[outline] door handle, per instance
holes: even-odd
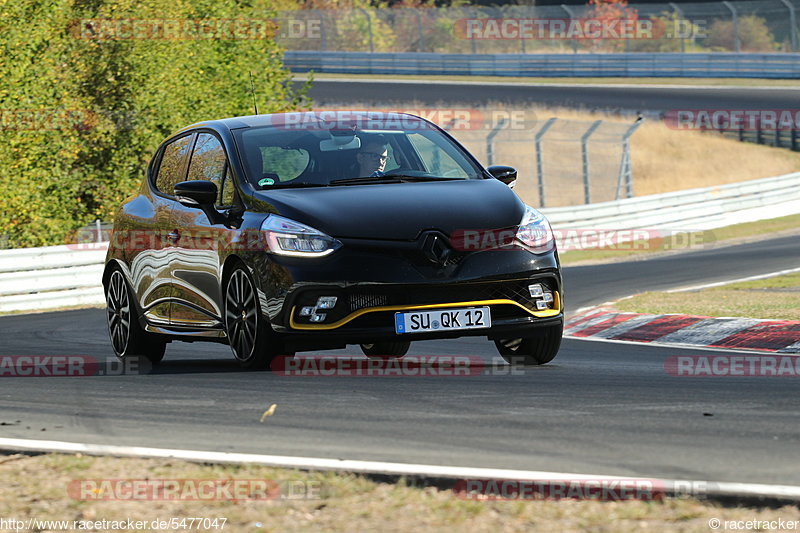
[[[180,239],[180,233],[176,231],[171,231],[167,236],[171,241],[176,242]]]

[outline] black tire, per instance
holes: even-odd
[[[112,346],[116,356],[121,360],[145,360],[154,365],[159,363],[163,359],[166,348],[166,341],[159,336],[145,331],[140,325],[136,311],[137,307],[131,290],[121,270],[115,268],[111,273],[105,288],[107,307],[107,324]]]
[[[518,366],[532,366],[545,364],[553,360],[557,354],[560,347],[563,331],[563,321],[556,325],[539,328],[536,336],[524,338],[495,340],[495,344],[500,355],[510,364]]]
[[[237,361],[244,369],[261,370],[268,368],[272,359],[280,352],[280,344],[274,333],[262,314],[255,286],[249,273],[244,266],[240,265],[235,267],[225,281],[224,293],[224,307],[225,327],[228,338],[228,342]]]
[[[380,342],[360,345],[363,353],[369,358],[384,359],[402,358],[408,351],[410,347],[411,342],[395,341],[382,341]]]

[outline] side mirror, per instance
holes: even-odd
[[[487,168],[488,172],[496,179],[504,183],[513,189],[515,185],[517,177],[517,171],[514,167],[499,165],[494,165]]]
[[[212,206],[216,203],[218,192],[217,186],[209,181],[194,180],[177,183],[174,188],[174,193],[180,203],[188,207],[195,207],[200,208]]]

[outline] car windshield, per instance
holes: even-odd
[[[376,184],[403,181],[421,181],[479,179],[484,177],[483,171],[460,147],[430,123],[409,115],[397,116],[390,120],[368,120],[360,124],[350,121],[346,123],[321,120],[316,113],[311,120],[295,119],[302,113],[278,115],[280,122],[268,126],[244,128],[233,131],[248,179],[256,188],[265,189],[298,186],[333,186],[365,183]]]

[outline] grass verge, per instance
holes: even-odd
[[[722,286],[692,291],[670,293],[664,292],[647,292],[618,302],[613,306],[621,311],[660,314],[677,313],[706,316],[742,317],[784,320],[800,320],[800,272],[759,280],[735,283]]]
[[[383,80],[440,81],[491,82],[515,84],[560,84],[577,85],[598,84],[621,85],[671,85],[704,86],[765,87],[777,87],[800,88],[797,80],[783,80],[740,78],[660,78],[640,77],[636,78],[602,77],[514,77],[492,76],[454,76],[440,75],[423,77],[412,75],[375,75],[314,73],[314,79],[319,80],[331,79],[366,80]],[[295,74],[295,80],[306,80],[306,74]]]
[[[560,254],[561,264],[570,265],[645,258],[656,253],[686,251],[712,246],[726,245],[749,240],[761,236],[773,237],[781,234],[800,231],[800,214],[729,226],[712,230],[672,236],[667,238],[655,239],[620,244],[619,246],[567,251]]]
[[[794,506],[778,509],[726,508],[692,499],[670,499],[654,502],[633,501],[609,502],[565,500],[555,501],[481,501],[462,499],[451,492],[430,487],[418,488],[403,483],[387,484],[348,474],[304,472],[255,466],[200,465],[181,461],[96,457],[48,454],[34,457],[19,455],[0,457],[0,472],[5,482],[0,487],[0,516],[6,518],[52,520],[166,520],[172,517],[226,518],[224,531],[253,533],[271,531],[494,531],[575,531],[620,532],[649,530],[663,532],[708,532],[710,520],[800,520],[800,510]],[[271,480],[292,483],[294,495],[313,494],[314,498],[247,501],[92,501],[72,498],[75,492],[67,493],[71,482],[85,480],[115,479],[159,480],[222,479]],[[306,492],[296,489],[305,485],[315,490]]]

